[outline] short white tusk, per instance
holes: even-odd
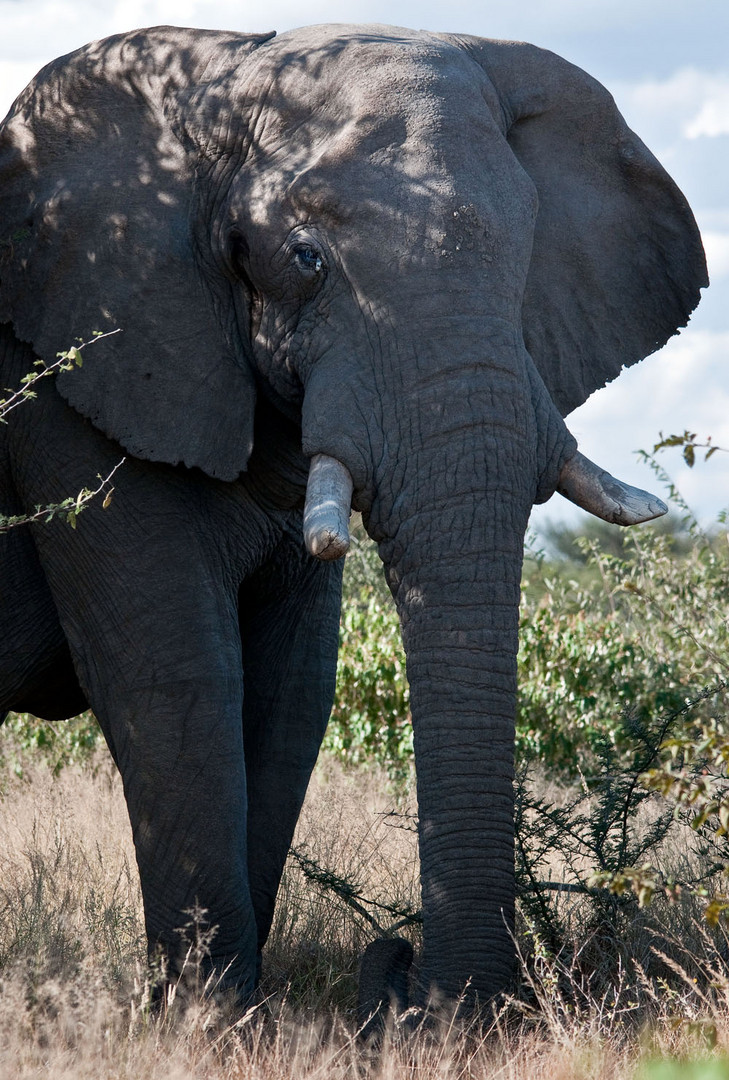
[[[632,525],[651,520],[665,514],[668,508],[657,496],[623,483],[578,452],[562,469],[557,486],[559,493],[588,512],[608,522],[624,526]]]
[[[333,560],[343,557],[349,549],[349,519],[353,486],[352,478],[347,468],[335,459],[323,454],[312,456],[307,487],[303,526],[305,544],[309,553],[323,560]]]

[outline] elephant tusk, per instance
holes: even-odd
[[[309,553],[323,560],[333,560],[343,557],[349,549],[349,530],[348,525],[353,487],[352,477],[346,467],[335,459],[323,454],[312,456],[307,487],[303,526],[305,544]]]
[[[608,522],[624,526],[632,525],[651,520],[666,514],[668,507],[658,497],[650,493],[623,483],[578,452],[561,469],[556,491],[590,513]]]

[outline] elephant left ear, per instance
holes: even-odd
[[[539,201],[532,256],[523,305],[524,341],[557,407],[564,416],[621,371],[661,347],[688,319],[708,281],[699,230],[685,198],[661,165],[626,124],[608,91],[585,72],[550,52],[525,44],[443,35],[468,51],[485,73],[496,91],[509,145],[535,185]]]
[[[198,152],[185,144],[176,127],[176,102],[189,86],[215,77],[218,70],[240,65],[269,35],[248,36],[162,27],[98,41],[46,67],[23,93],[0,128],[0,321],[11,322],[18,337],[30,343],[47,366],[79,339],[89,341],[96,332],[121,331],[84,349],[82,367],[58,376],[57,387],[70,404],[134,455],[154,461],[197,466],[213,477],[232,480],[245,468],[252,448],[255,395],[254,377],[236,325],[231,286],[209,255],[211,225],[198,192]]]

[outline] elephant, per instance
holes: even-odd
[[[659,499],[621,483],[583,456],[562,417],[685,325],[708,281],[699,233],[685,197],[620,115],[608,91],[573,64],[533,45],[379,26],[324,25],[274,35],[156,27],[96,41],[46,66],[16,101],[0,130],[0,305],[2,386],[14,387],[38,361],[49,368],[73,340],[87,341],[82,364],[38,382],[36,400],[12,411],[0,429],[0,512],[19,515],[73,494],[117,466],[112,500],[93,500],[72,529],[59,518],[14,529],[1,540],[0,706],[57,721],[92,707],[123,781],[140,876],[149,949],[179,971],[186,912],[198,904],[215,930],[207,963],[222,988],[244,1003],[255,993],[282,869],[330,711],[335,681],[342,568],[352,507],[376,544],[400,619],[410,685],[418,800],[424,945],[417,992],[488,1001],[513,984],[514,968],[513,770],[518,612],[524,534],[532,506],[559,492],[606,520],[628,525],[666,511]]]

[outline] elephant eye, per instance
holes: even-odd
[[[324,260],[322,254],[316,249],[310,246],[305,246],[301,245],[294,248],[293,257],[298,270],[302,275],[308,279],[313,279],[323,271],[324,267]]]

